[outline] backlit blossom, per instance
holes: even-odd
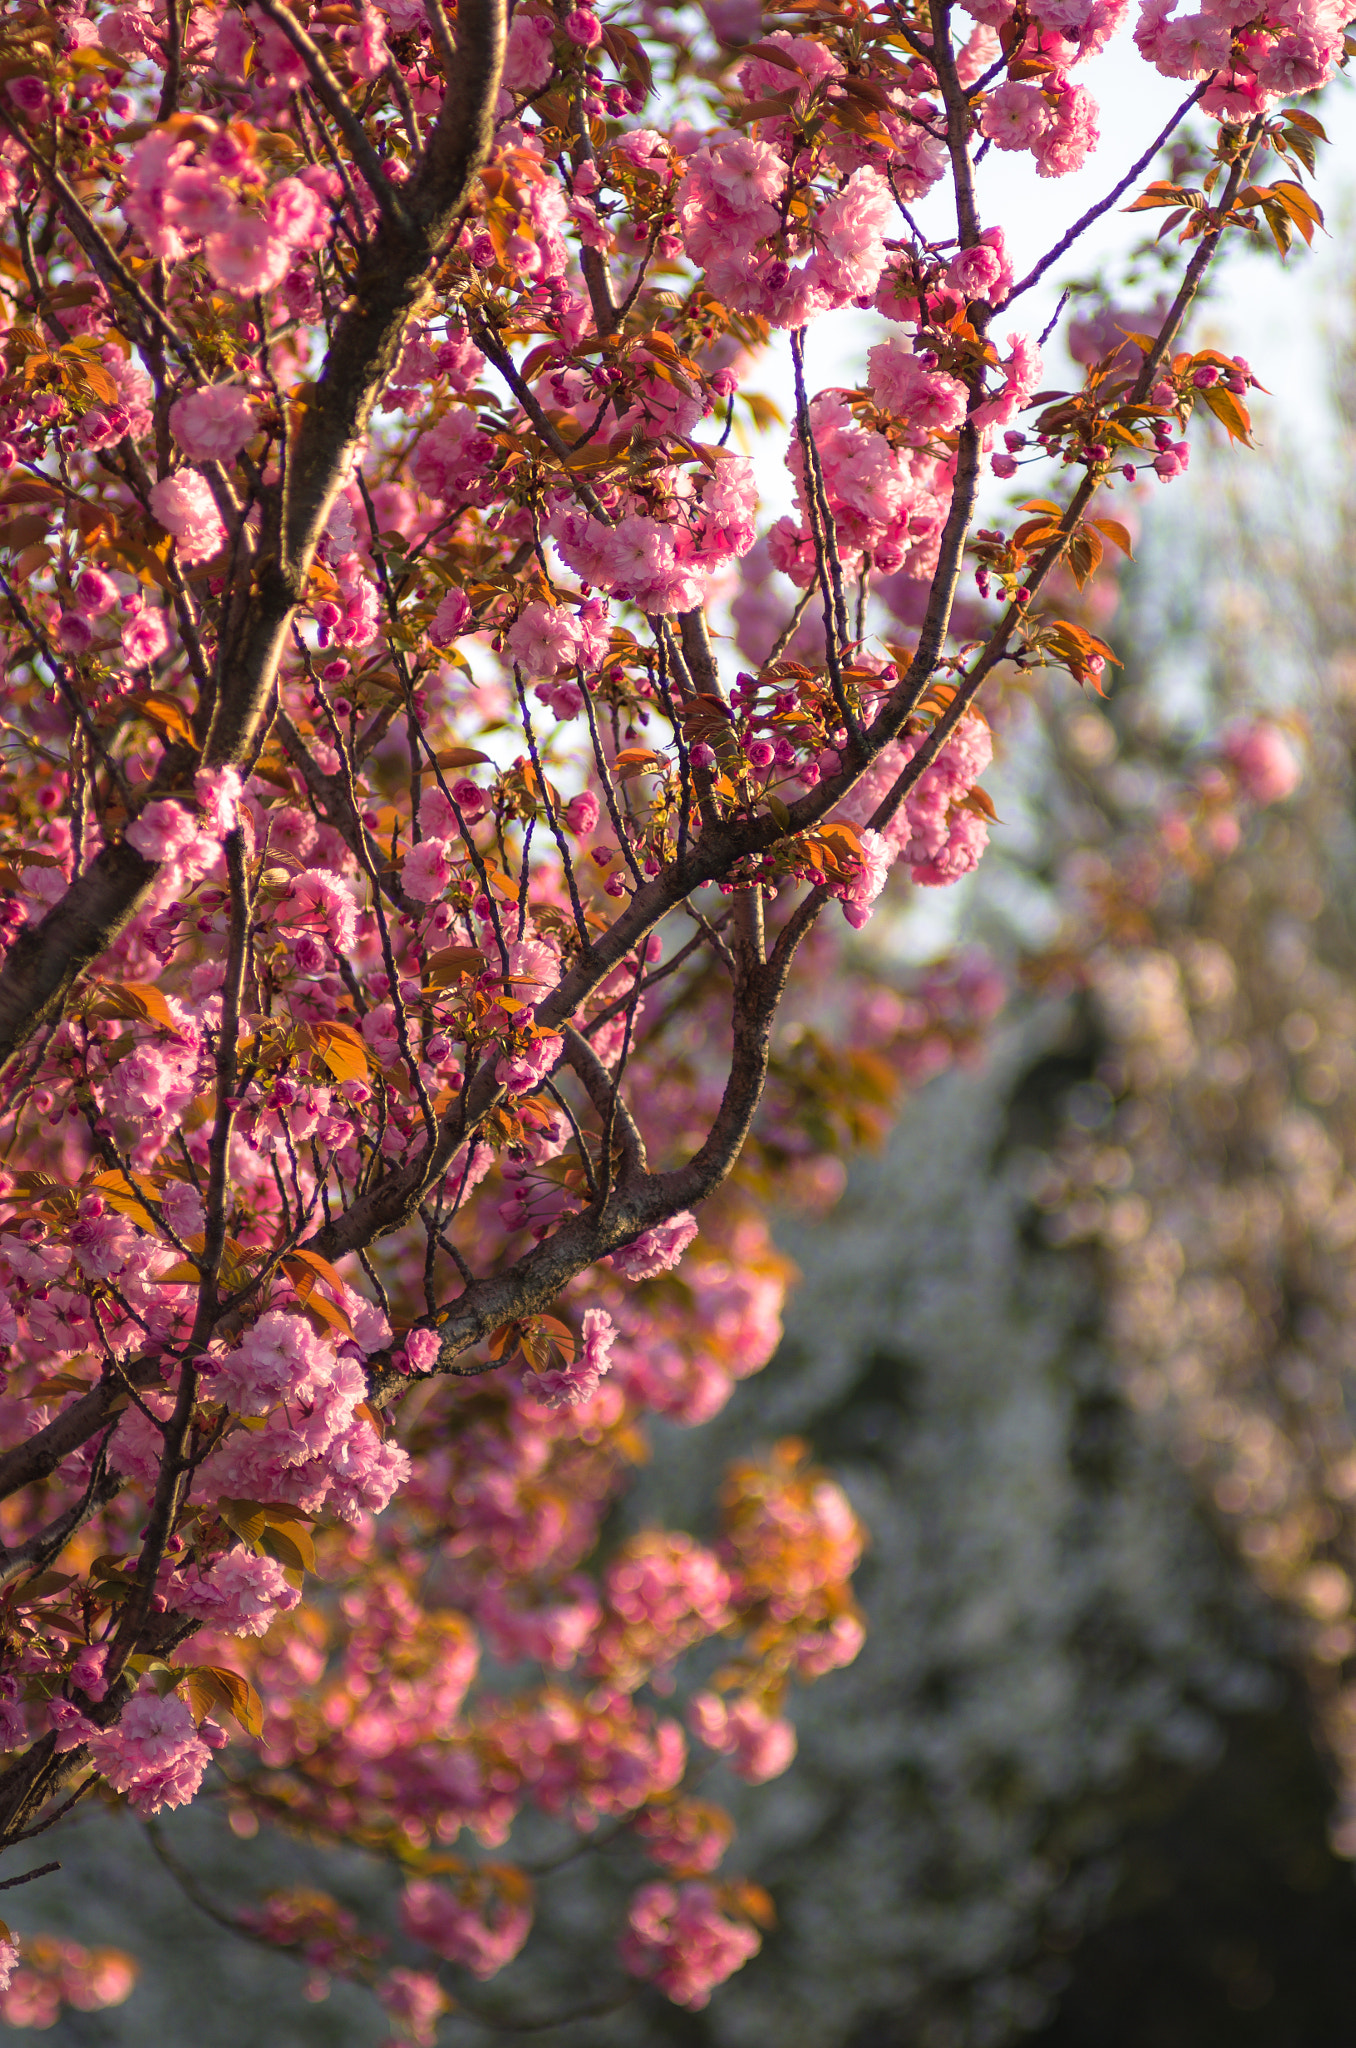
[[[900,341],[892,337],[868,351],[868,378],[873,395],[881,406],[897,415],[911,428],[925,434],[949,432],[965,417],[967,389],[959,379],[921,363]]]
[[[226,543],[226,531],[207,479],[197,470],[185,467],[153,485],[149,495],[153,514],[175,539],[180,559],[188,566],[214,556]]]
[[[510,658],[521,665],[528,678],[555,676],[562,670],[576,665],[580,648],[580,636],[574,615],[567,608],[534,601],[526,606],[506,636],[506,647]]]
[[[213,460],[230,465],[254,431],[254,412],[247,393],[237,384],[216,384],[180,397],[170,409],[170,428],[181,449],[194,461]]]
[[[198,835],[197,822],[184,806],[165,800],[152,802],[126,829],[126,840],[149,860],[165,861],[174,859],[194,844]]]
[[[1020,82],[1010,81],[998,87],[986,100],[980,118],[981,132],[1001,150],[1031,149],[1051,125],[1053,116],[1045,98],[1036,86]]]
[[[451,841],[440,838],[425,838],[407,854],[402,868],[401,879],[405,892],[415,900],[424,902],[435,901],[446,892],[454,872]]]

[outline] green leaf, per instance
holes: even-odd
[[[262,1535],[262,1547],[265,1553],[286,1567],[303,1572],[316,1572],[316,1561],[314,1543],[308,1530],[301,1524],[280,1524],[270,1520]]]
[[[217,1512],[230,1529],[246,1543],[257,1555],[268,1519],[268,1511],[262,1504],[249,1500],[224,1497],[217,1502]]]

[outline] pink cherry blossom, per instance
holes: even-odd
[[[673,1269],[698,1234],[698,1225],[690,1212],[684,1211],[644,1232],[627,1245],[612,1253],[613,1267],[628,1280],[641,1281]]]
[[[549,17],[517,12],[511,25],[503,72],[503,86],[508,92],[529,94],[540,90],[551,76],[553,25]]]
[[[208,1745],[199,1738],[187,1706],[173,1691],[160,1698],[153,1689],[136,1694],[117,1722],[89,1740],[91,1761],[113,1790],[126,1795],[135,1812],[148,1818],[167,1808],[185,1805],[194,1797],[211,1754]]]
[[[717,1693],[703,1691],[694,1695],[689,1708],[689,1723],[695,1735],[707,1747],[730,1758],[730,1767],[749,1783],[763,1783],[783,1773],[792,1763],[797,1749],[795,1730],[786,1719],[772,1715],[754,1698],[745,1694],[730,1707]]]
[[[459,636],[473,619],[470,604],[462,591],[453,589],[443,597],[430,623],[429,634],[436,645],[444,646]]]
[[[350,1410],[364,1395],[361,1373],[350,1361],[336,1358],[331,1348],[315,1334],[307,1318],[274,1310],[265,1314],[248,1331],[239,1346],[212,1360],[213,1386],[240,1413],[263,1415],[278,1402],[289,1400],[305,1404],[341,1388]]]
[[[421,437],[410,462],[410,478],[431,497],[446,500],[463,495],[472,496],[484,478],[485,469],[493,454],[493,443],[478,429],[475,412],[461,406],[453,406]]]
[[[576,665],[580,650],[580,636],[575,616],[565,607],[534,601],[526,606],[506,636],[506,648],[511,659],[520,664],[527,678],[550,677]]]
[[[254,431],[254,413],[248,394],[236,384],[217,384],[183,395],[170,409],[170,428],[183,452],[194,461],[214,460],[230,466]]]
[[[378,1982],[377,1995],[382,2006],[398,2029],[400,2040],[411,2044],[411,2048],[431,2048],[435,2040],[438,2019],[450,2008],[451,2002],[434,1975],[399,1967],[390,1971]]]
[[[598,823],[600,812],[599,801],[592,791],[582,791],[565,806],[564,819],[571,832],[585,838],[594,831]]]
[[[292,262],[292,243],[272,225],[265,215],[245,206],[232,206],[223,225],[205,238],[204,251],[209,271],[215,283],[228,289],[248,295],[271,291],[281,284]]]
[[[208,481],[199,471],[186,467],[153,485],[149,494],[152,513],[175,539],[180,558],[187,566],[214,556],[226,544],[226,532]]]
[[[1009,81],[996,88],[987,98],[980,116],[980,131],[1001,150],[1031,149],[1052,125],[1053,117],[1050,107],[1037,87],[1026,83]]]
[[[873,396],[883,408],[897,415],[908,427],[922,434],[945,433],[955,428],[965,416],[968,395],[964,384],[953,376],[925,365],[900,341],[893,337],[874,346],[868,353],[868,377]]]
[[[859,872],[843,902],[844,917],[854,930],[860,930],[869,919],[873,907],[885,884],[894,855],[889,842],[879,833],[868,828],[860,834],[862,864]]]
[[[876,289],[886,256],[884,238],[895,215],[895,203],[886,179],[875,169],[863,168],[855,171],[843,189],[822,208],[815,225],[816,255],[814,265],[816,277],[828,286],[834,304],[869,295]]]
[[[75,598],[78,609],[88,618],[104,617],[117,605],[119,598],[118,588],[109,575],[97,568],[89,567],[82,570],[75,583]]]
[[[529,1371],[524,1375],[524,1392],[549,1407],[577,1406],[591,1399],[610,1366],[610,1354],[618,1334],[610,1316],[602,1309],[585,1310],[581,1343],[574,1359],[568,1366],[543,1372]]]
[[[1098,107],[1092,96],[1085,88],[1066,82],[1056,101],[1053,121],[1035,140],[1033,148],[1039,175],[1044,178],[1063,176],[1080,169],[1099,141]]]
[[[162,656],[168,647],[168,630],[163,613],[159,610],[147,609],[127,621],[122,630],[122,649],[132,669],[147,667]]]
[[[1332,78],[1342,51],[1342,35],[1320,36],[1302,31],[1278,37],[1257,65],[1258,86],[1265,92],[1286,97],[1316,90]]]
[[[1187,79],[1202,77],[1228,66],[1233,36],[1228,24],[1203,13],[1180,16],[1168,23],[1157,39],[1154,61],[1157,69],[1166,76]]]
[[[401,874],[402,885],[407,895],[420,902],[436,901],[447,891],[454,873],[452,842],[444,838],[425,838],[406,855]]]
[[[299,1590],[288,1582],[282,1565],[271,1556],[255,1556],[241,1547],[224,1554],[206,1573],[195,1567],[174,1585],[171,1598],[176,1609],[227,1634],[263,1636],[277,1615],[298,1606],[301,1596]]]
[[[340,876],[321,868],[311,868],[292,879],[275,913],[278,924],[287,930],[304,930],[323,935],[337,954],[349,952],[355,937],[357,908],[348,885]]]
[[[1006,238],[1002,226],[983,231],[976,245],[959,252],[948,266],[947,282],[962,296],[968,299],[982,299],[995,306],[1001,304],[1014,281],[1014,271],[1006,249]]]
[[[166,800],[158,800],[151,803],[126,829],[125,839],[149,860],[166,861],[176,859],[194,845],[198,837],[198,823],[182,805]]]
[[[223,768],[202,768],[195,773],[194,788],[198,801],[201,825],[214,837],[222,838],[235,829],[238,819],[242,787],[239,771],[231,765]]]

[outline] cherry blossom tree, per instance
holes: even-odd
[[[716,1877],[731,1826],[696,1790],[715,1761],[757,1783],[791,1762],[787,1690],[850,1661],[862,1638],[849,1584],[862,1539],[844,1495],[788,1443],[727,1474],[713,1538],[643,1530],[586,1569],[652,1413],[698,1424],[773,1353],[786,1281],[759,1200],[832,1196],[837,1152],[884,1114],[892,1086],[963,1051],[1000,995],[971,961],[901,998],[850,951],[894,870],[935,888],[974,870],[988,840],[989,678],[1052,663],[1097,686],[1112,650],[1041,597],[1056,571],[1082,585],[1127,531],[1105,502],[1117,481],[1180,475],[1194,408],[1248,439],[1246,363],[1180,342],[1209,265],[1240,234],[1312,238],[1315,117],[1280,104],[1324,84],[1344,55],[1342,0],[1226,0],[1186,19],[1148,0],[1134,35],[1143,62],[1188,86],[1176,119],[1021,280],[977,202],[975,166],[988,150],[1030,152],[1042,177],[1077,169],[1097,145],[1096,104],[1071,74],[1123,25],[1125,0],[791,8],[772,33],[746,0],[612,13],[484,0],[163,5],[9,10],[0,34],[4,775],[0,1333],[6,1343],[0,1842],[22,1844],[95,1791],[151,1819],[212,1783],[243,1831],[270,1817],[394,1859],[411,1965],[310,1893],[234,1913],[239,1930],[373,1985],[400,2039],[422,2042],[528,1939],[533,1873],[452,1845],[501,1849],[529,1812],[582,1837],[620,1832],[663,1873],[634,1892],[617,1971],[695,2008],[757,1949],[769,1905],[755,1885]],[[1178,289],[1151,333],[1116,334],[1076,392],[1041,394],[1041,342],[1006,322],[1092,220],[1122,201],[1193,112],[1210,122],[1197,185],[1156,181],[1131,200],[1180,232]],[[760,356],[788,350],[795,510],[768,523],[734,423],[772,417],[748,381]],[[885,316],[863,388],[808,389],[806,328],[848,306]],[[1010,532],[974,527],[982,478],[1032,463],[1072,484]],[[28,1999],[125,1996],[126,1970],[17,1958]],[[926,234],[911,208],[945,187],[955,221]],[[728,604],[750,667],[717,656]],[[481,1656],[535,1678],[477,1685]],[[956,604],[968,551],[981,599]]]

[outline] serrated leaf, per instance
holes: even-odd
[[[73,1583],[74,1575],[55,1571],[47,1570],[39,1573],[25,1583],[23,1589],[25,1597],[29,1599],[41,1599],[63,1590]]]
[[[154,1219],[139,1196],[139,1192],[121,1171],[112,1171],[95,1176],[94,1184],[105,1203],[127,1217],[148,1233],[154,1233],[157,1227]]]
[[[1128,530],[1122,523],[1115,520],[1098,518],[1087,523],[1119,548],[1129,559],[1133,560],[1131,537]]]
[[[1207,406],[1225,427],[1232,439],[1251,445],[1251,423],[1249,414],[1240,401],[1222,382],[1205,388],[1200,394]]]
[[[483,973],[487,965],[486,955],[478,948],[470,946],[454,946],[437,950],[429,956],[425,972],[428,985],[435,988],[445,987],[458,980]]]
[[[649,749],[637,748],[626,748],[619,751],[615,760],[615,768],[618,779],[624,782],[648,773],[664,773],[668,766],[663,757]]]
[[[1042,546],[1061,537],[1061,530],[1058,524],[1044,518],[1039,517],[1022,523],[1014,532],[1012,538],[1014,546],[1021,549],[1029,549]]]
[[[1081,526],[1071,539],[1067,553],[1069,566],[1078,588],[1082,589],[1099,567],[1104,555],[1103,543],[1098,535]]]
[[[1000,823],[993,801],[986,791],[976,783],[960,802],[960,808],[968,809],[992,822]]]
[[[572,1363],[576,1354],[577,1342],[573,1332],[560,1320],[547,1314],[535,1318],[536,1327],[560,1353],[566,1365]]]
[[[779,68],[797,73],[804,81],[805,75],[801,67],[786,50],[771,42],[761,41],[742,47],[740,53],[741,62],[750,59],[757,59],[770,63]]]
[[[308,1248],[301,1247],[289,1254],[289,1261],[296,1261],[310,1269],[313,1274],[338,1290],[341,1294],[347,1292],[347,1286],[335,1267],[322,1257]]]
[[[1154,181],[1132,203],[1120,210],[1129,213],[1160,208],[1181,206],[1201,196],[1187,189],[1164,181]]]
[[[303,1311],[316,1327],[316,1318],[350,1338],[354,1337],[353,1327],[347,1313],[318,1292],[310,1292],[302,1296]]]
[[[342,1082],[365,1081],[369,1070],[369,1052],[360,1032],[350,1025],[334,1021],[323,1021],[310,1024],[311,1036],[324,1062],[336,1079]]]
[[[227,1526],[253,1550],[257,1552],[268,1517],[267,1509],[261,1504],[251,1500],[226,1497],[216,1503],[217,1513]]]
[[[63,1371],[44,1378],[31,1387],[26,1398],[38,1400],[62,1398],[71,1393],[85,1394],[89,1392],[93,1383],[70,1371]]]
[[[257,1739],[263,1734],[263,1706],[258,1694],[246,1678],[226,1667],[196,1666],[183,1673],[198,1719],[203,1714],[223,1710],[231,1715],[246,1732]]]
[[[98,1017],[139,1018],[172,1030],[176,1027],[166,999],[155,985],[129,982],[121,984],[96,984],[98,993],[91,1007],[91,1015]]]
[[[197,743],[190,721],[178,700],[167,692],[151,691],[127,700],[128,707],[146,718],[167,734],[191,747],[196,747]]]
[[[261,1540],[263,1551],[287,1568],[303,1572],[314,1572],[316,1568],[314,1543],[308,1531],[300,1524],[280,1525],[270,1521],[265,1528]]]

